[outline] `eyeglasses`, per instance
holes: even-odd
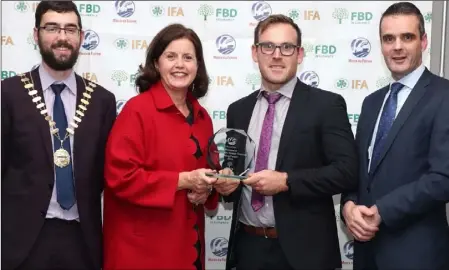
[[[78,34],[80,30],[76,27],[75,26],[71,26],[65,27],[65,28],[54,25],[45,25],[47,26],[42,26],[37,29],[42,29],[47,33],[52,35],[61,33],[61,30],[64,30],[65,34],[73,36]]]
[[[260,47],[262,53],[265,54],[272,55],[275,51],[278,47],[279,48],[282,55],[285,56],[289,56],[293,55],[295,51],[299,46],[289,43],[283,43],[280,45],[275,45],[274,43],[268,42],[263,42],[255,44],[257,45],[255,46]]]

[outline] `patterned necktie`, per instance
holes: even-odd
[[[57,200],[61,207],[65,210],[70,209],[75,203],[75,195],[73,179],[72,161],[70,158],[70,162],[68,166],[61,168],[55,165],[56,178],[56,182]],[[63,102],[61,98],[61,93],[65,88],[65,84],[53,84],[51,87],[55,94],[55,97],[53,111],[53,120],[56,122],[56,126],[59,130],[59,138],[64,139],[68,125]],[[62,147],[71,155],[70,139],[71,138],[67,138],[63,143]],[[54,152],[61,147],[61,141],[55,138],[54,141]]]
[[[268,94],[265,90],[262,95],[268,100],[269,106],[265,116],[261,132],[258,148],[257,158],[255,168],[255,172],[261,171],[268,168],[268,162],[272,136],[274,116],[275,114],[275,103],[281,98],[281,94],[277,93]],[[258,211],[263,207],[264,203],[264,196],[256,191],[252,190],[251,204],[254,211]]]
[[[400,83],[396,82],[391,85],[390,94],[385,103],[379,123],[373,151],[371,161],[370,168],[370,172],[374,166],[373,166],[378,160],[382,151],[385,140],[392,125],[395,119],[396,112],[397,106],[397,96],[399,92],[403,87],[404,85]]]

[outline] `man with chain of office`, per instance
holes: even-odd
[[[108,135],[116,117],[115,98],[113,94],[97,84],[84,79],[73,71],[84,36],[80,15],[74,3],[70,1],[43,1],[36,7],[34,38],[39,47],[42,61],[39,67],[1,82],[1,124],[2,144],[1,159],[2,197],[1,205],[2,231],[2,255],[1,269],[100,269],[102,264],[102,240],[101,195],[103,188],[104,149]]]

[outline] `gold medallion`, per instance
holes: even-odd
[[[56,124],[48,113],[46,106],[42,98],[38,93],[34,86],[34,82],[30,71],[29,73],[29,78],[24,74],[20,74],[24,87],[28,92],[29,96],[32,98],[32,102],[36,104],[36,108],[38,109],[40,113],[49,124],[51,134],[55,136],[61,143],[61,148],[54,152],[54,164],[60,168],[64,168],[70,164],[70,154],[66,150],[62,148],[63,142],[75,133],[75,129],[78,127],[82,120],[87,110],[87,106],[91,103],[88,101],[92,98],[92,94],[97,85],[94,83],[89,81],[87,86],[85,79],[83,78],[85,89],[83,93],[83,97],[81,100],[82,104],[78,104],[78,109],[77,109],[72,121],[69,123],[71,127],[67,127],[65,136],[61,139],[59,135],[59,130],[56,126]]]
[[[69,153],[65,149],[61,148],[54,153],[54,161],[55,165],[61,168],[63,168],[70,164],[70,157]]]

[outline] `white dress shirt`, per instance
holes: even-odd
[[[39,69],[39,73],[46,107],[49,115],[53,118],[53,110],[55,95],[50,86],[54,83],[63,83],[67,86],[61,93],[61,98],[63,102],[68,124],[72,121],[76,110],[77,87],[75,74],[73,71],[68,78],[63,81],[56,81],[40,64]],[[55,180],[53,187],[51,200],[47,211],[46,218],[55,218],[67,220],[75,220],[79,221],[79,216],[76,202],[71,209],[67,210],[62,209],[57,201],[56,182]],[[68,138],[70,139],[72,163],[69,165],[73,166],[73,145],[74,139],[72,135]],[[55,139],[54,135],[51,135],[53,152],[55,150],[53,144]],[[56,171],[54,174],[56,181]],[[50,127],[48,131],[50,135]]]

